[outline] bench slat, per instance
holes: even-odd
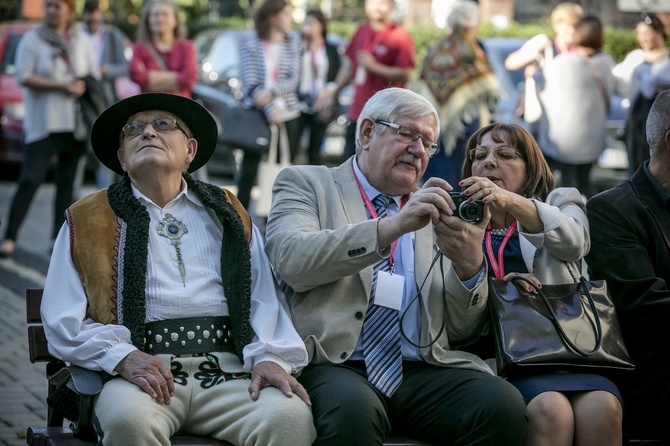
[[[42,323],[40,309],[43,291],[43,289],[26,289],[26,309],[27,323]]]

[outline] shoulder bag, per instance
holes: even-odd
[[[608,293],[605,281],[588,281],[582,276],[578,282],[558,285],[543,285],[541,289],[525,278],[521,277],[507,281],[490,277],[489,308],[491,313],[496,350],[496,361],[499,375],[506,376],[530,372],[543,373],[561,370],[601,373],[610,370],[633,370],[634,366],[626,349],[614,306]],[[513,284],[517,280],[530,284],[537,294],[525,291]]]
[[[230,100],[223,103],[220,109],[220,114],[222,129],[219,139],[224,144],[232,148],[237,148],[246,152],[265,153],[270,149],[272,136],[269,124],[263,112],[255,107],[249,108],[245,108],[243,102],[232,98]]]

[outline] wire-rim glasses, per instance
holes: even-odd
[[[475,162],[481,162],[487,159],[492,151],[494,157],[501,161],[506,162],[511,161],[517,158],[525,158],[522,154],[515,149],[510,147],[490,149],[479,147],[480,148],[471,149],[468,154],[470,161]]]
[[[163,133],[178,129],[184,133],[189,139],[190,137],[186,131],[178,122],[176,119],[164,117],[165,118],[158,118],[151,121],[143,122],[132,122],[127,124],[122,127],[122,132],[125,137],[130,138],[138,136],[142,134],[147,124],[150,124],[155,131]]]
[[[420,139],[424,151],[430,156],[434,155],[438,148],[438,144],[428,138],[421,135],[413,130],[395,123],[393,123],[381,120],[375,120],[375,124],[380,124],[396,130],[396,134],[404,143],[414,143]]]

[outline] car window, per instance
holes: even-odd
[[[6,46],[3,55],[1,63],[1,68],[2,74],[10,75],[14,75],[16,72],[15,60],[16,56],[16,51],[18,44],[22,37],[22,34],[10,34],[8,38]]]

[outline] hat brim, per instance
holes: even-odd
[[[166,111],[181,119],[188,128],[198,143],[197,152],[188,169],[189,173],[198,169],[208,162],[215,150],[218,136],[218,130],[216,122],[208,110],[194,100],[173,94],[163,93],[145,93],[126,98],[114,104],[101,113],[94,123],[91,132],[91,140],[93,151],[102,164],[120,175],[124,173],[118,158],[117,152],[119,147],[122,128],[130,117],[139,112],[154,110]]]

